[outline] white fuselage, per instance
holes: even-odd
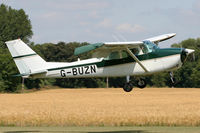
[[[68,63],[57,63],[49,62],[47,66],[49,66],[45,69],[48,70],[46,74],[40,74],[32,76],[32,78],[71,78],[92,77],[116,77],[127,76],[127,75],[131,76],[135,75],[136,76],[140,76],[159,72],[164,71],[170,71],[177,68],[181,67],[182,63],[180,58],[180,54],[177,54],[173,55],[157,58],[140,61],[147,69],[148,67],[148,72],[145,72],[142,68],[138,63],[134,62],[127,63],[114,65],[101,66],[97,65],[102,63],[101,62],[105,59],[103,58],[95,58]]]

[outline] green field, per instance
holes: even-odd
[[[0,127],[0,132],[5,133],[15,133],[36,132],[40,132],[44,133],[46,132],[59,133],[63,132],[72,133],[199,133],[200,131],[200,127]]]

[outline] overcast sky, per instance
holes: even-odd
[[[169,46],[173,43],[177,43],[188,38],[195,38],[200,37],[200,0],[0,0],[0,2],[17,9],[23,8],[31,21],[34,35],[31,40],[36,43],[40,43],[51,42],[56,43],[60,41],[69,42],[75,41],[80,42],[88,42],[93,43],[97,42],[118,41],[136,41],[162,34],[169,33],[177,33],[177,36],[172,39],[165,42],[166,43],[161,43],[161,47],[165,47]]]

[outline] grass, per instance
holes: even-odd
[[[7,133],[18,133],[33,132],[31,133],[37,132],[50,133],[48,132],[55,133],[53,132],[58,133],[58,132],[63,133],[63,132],[66,133],[199,133],[200,129],[200,127],[162,127],[164,126],[152,127],[137,127],[133,126],[135,127],[0,127],[0,132]]]
[[[21,94],[0,94],[0,125],[3,126],[200,126],[200,89],[192,88],[147,88],[143,90],[136,89],[129,93],[125,93],[122,89],[118,88],[117,89],[111,88],[113,89],[62,89],[37,91],[37,92]]]

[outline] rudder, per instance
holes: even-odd
[[[20,39],[15,39],[17,40],[7,41],[6,44],[15,62],[20,73],[21,74],[34,73],[32,72],[40,71],[42,67],[44,69],[46,65],[46,61],[44,60],[36,53],[26,44]]]

